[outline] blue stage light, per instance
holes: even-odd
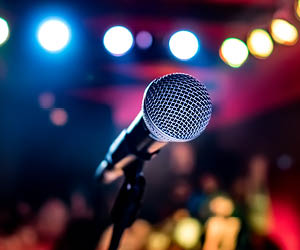
[[[108,52],[115,56],[121,56],[125,54],[130,50],[133,45],[134,40],[132,35],[130,31],[125,27],[121,26],[114,26],[107,30],[105,34],[103,39],[103,43],[105,47]]]
[[[192,32],[184,30],[176,32],[172,35],[169,41],[169,47],[172,54],[177,58],[181,60],[188,60],[195,56],[198,51],[199,47],[199,42],[196,36]]]
[[[71,34],[68,26],[65,22],[60,19],[56,18],[52,18],[43,22],[39,27],[37,36],[39,42],[43,48],[50,52],[58,52],[65,48],[69,42]]]

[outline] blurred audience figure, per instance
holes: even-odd
[[[173,206],[173,210],[176,209],[185,207],[188,200],[190,196],[192,191],[192,187],[188,180],[182,179],[178,179],[180,180],[176,180],[171,190],[170,197],[170,201],[171,201]]]
[[[82,193],[78,192],[76,192],[71,195],[71,215],[72,219],[82,218],[86,218],[89,219],[93,218],[93,211],[91,207],[90,208],[85,197]]]
[[[246,202],[247,206],[248,222],[251,228],[256,234],[261,235],[267,235],[268,233],[270,221],[270,199],[267,185],[268,163],[267,158],[261,155],[257,155],[252,158],[249,165],[246,192]]]
[[[268,187],[268,176],[269,162],[267,158],[263,155],[255,155],[250,161],[248,168],[247,184],[246,189],[246,210],[248,222],[252,233],[251,236],[251,242],[252,248],[259,250],[272,249],[279,249],[277,245],[270,239],[269,235],[270,231],[271,215],[271,202]]]
[[[269,237],[270,223],[271,214],[270,213],[270,198],[268,188],[268,173],[269,163],[267,158],[263,155],[255,155],[250,160],[247,170],[246,175],[238,178],[233,184],[232,189],[233,196],[238,204],[240,211],[245,216],[246,231],[244,227],[244,234],[247,233],[247,246],[251,245],[252,249],[262,250],[271,249],[278,249],[275,243],[272,242]]]
[[[70,217],[71,219],[68,224],[64,233],[61,238],[56,245],[54,249],[57,250],[95,250],[99,239],[100,231],[99,226],[96,222],[94,218],[94,213],[91,207],[89,206],[85,196],[81,192],[76,192],[71,195],[70,203]]]
[[[202,223],[204,223],[210,215],[209,206],[208,204],[211,196],[217,193],[219,189],[219,185],[217,180],[215,176],[209,173],[206,173],[199,177],[198,176],[198,181],[197,186],[195,191],[191,196],[188,202],[188,207],[192,216],[199,219]]]
[[[188,175],[192,173],[195,167],[195,153],[193,148],[191,144],[187,143],[175,143],[171,145],[170,150],[170,156],[169,158],[170,160],[171,171],[177,175]]]
[[[207,221],[205,225],[205,239],[203,247],[203,250],[232,250],[236,249],[238,235],[241,228],[241,224],[240,219],[232,216],[234,209],[234,204],[231,198],[227,196],[223,195],[218,195],[209,201],[209,205],[210,211],[214,214]]]
[[[67,207],[61,200],[57,199],[50,199],[42,206],[38,213],[35,227],[38,235],[39,243],[38,249],[43,250],[53,249],[55,244],[60,238],[62,236],[66,229],[67,224],[69,220],[69,211]]]

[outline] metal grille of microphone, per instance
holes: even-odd
[[[192,76],[181,73],[173,73],[154,80],[151,82],[145,91],[142,108],[143,112],[143,118],[148,129],[156,140],[165,142],[174,141],[180,142],[192,140],[199,136],[206,127],[211,117],[212,107],[211,101],[209,95],[205,86]]]

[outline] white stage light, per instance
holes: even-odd
[[[195,56],[199,48],[199,43],[197,38],[192,32],[183,30],[185,31],[179,31],[173,34],[170,39],[169,42],[169,46],[170,50],[174,56],[181,60],[186,60],[190,59]]]
[[[5,42],[6,42],[9,36],[9,28],[7,23],[6,20],[0,17],[0,46]]]
[[[126,28],[122,26],[114,26],[107,30],[105,34],[103,39],[103,43],[107,51],[111,53],[112,55],[117,56],[121,56],[125,54],[130,50],[133,45],[133,37],[130,31]]]
[[[58,52],[65,48],[68,43],[70,39],[70,30],[66,23],[59,19],[55,18],[51,19],[49,19],[41,24],[38,31],[38,40],[42,47],[48,51],[53,52]]]

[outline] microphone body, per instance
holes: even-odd
[[[154,80],[147,87],[144,94],[141,111],[127,129],[124,129],[111,145],[104,159],[100,164],[96,172],[96,178],[103,182],[107,183],[111,182],[123,174],[124,168],[137,159],[148,160],[169,142],[184,142],[192,140],[198,137],[205,129],[211,117],[212,107],[210,98],[206,88],[203,84],[193,77],[189,75],[181,73],[173,73]]]
[[[123,169],[127,166],[132,162],[138,158],[145,160],[150,160],[152,156],[156,154],[160,149],[168,143],[164,142],[160,142],[154,139],[151,133],[148,129],[143,119],[143,115],[141,111],[127,129],[124,129],[114,141],[111,145],[103,161],[99,165],[96,172],[96,178],[101,181],[105,183],[109,183],[116,179],[123,174]]]

